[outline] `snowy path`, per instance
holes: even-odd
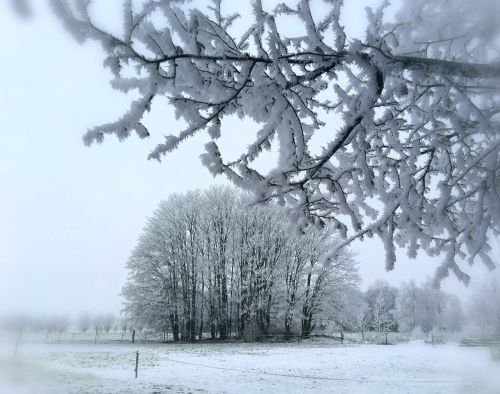
[[[130,345],[22,345],[15,360],[2,358],[0,366],[0,379],[10,392],[29,393],[44,392],[39,387],[46,387],[46,392],[103,393],[170,393],[206,392],[213,393],[348,393],[352,394],[371,393],[500,393],[500,383],[497,387],[491,379],[500,375],[500,363],[493,363],[487,348],[464,348],[453,344],[434,347],[420,342],[391,346],[367,345],[339,347],[329,342],[309,342],[300,344],[246,344]],[[136,349],[140,351],[139,379],[135,379],[133,373]]]

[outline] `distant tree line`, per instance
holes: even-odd
[[[128,325],[126,319],[122,319],[118,318],[112,313],[94,315],[88,312],[84,312],[79,316],[77,323],[78,328],[81,332],[85,333],[88,331],[101,332],[108,333],[112,331],[116,332],[120,330],[124,332],[127,331]]]
[[[316,272],[309,277],[309,268],[298,265],[299,258],[296,254],[290,261],[279,268],[273,276],[272,295],[267,334],[287,336],[298,335],[310,336],[314,332],[326,334],[339,331],[362,332],[384,332],[391,331],[408,332],[419,331],[423,333],[438,332],[458,332],[466,328],[467,335],[500,336],[500,287],[497,275],[475,284],[464,311],[459,299],[455,296],[436,289],[428,282],[418,285],[413,281],[402,283],[398,288],[378,279],[363,292],[358,286],[356,266],[348,255],[343,257],[348,261],[329,267],[328,281],[324,281]],[[130,339],[131,332],[164,334],[155,338],[169,338],[165,334],[173,331],[169,314],[161,310],[166,300],[154,299],[155,292],[147,294],[159,283],[153,279],[143,288],[136,282],[131,287],[132,274],[125,289],[136,291],[135,295],[128,299],[126,306],[129,316],[118,316],[111,313],[95,314],[84,312],[72,319],[65,315],[42,316],[12,315],[0,317],[0,329],[20,333],[26,332],[56,334],[80,332],[99,339],[101,334],[120,333],[122,339]],[[236,292],[230,287],[228,294],[228,307],[232,304],[234,308],[229,308],[227,337],[240,335],[252,339],[258,339],[260,334],[258,304],[254,304],[254,310],[248,309],[245,316],[246,332],[240,332],[236,314],[238,303]],[[198,287],[206,293],[197,292],[200,307],[197,325],[198,329],[220,338],[217,321],[211,327],[209,311],[210,300],[207,283],[200,282]],[[184,304],[181,290],[177,303],[178,332],[174,340],[190,340],[187,324],[182,315]],[[295,248],[295,253],[311,253],[306,249]],[[148,303],[139,304],[139,293]],[[292,234],[291,238],[296,240],[296,235]],[[282,259],[290,258],[289,254]],[[200,311],[203,305],[205,312]]]
[[[20,314],[11,314],[0,318],[0,328],[8,331],[17,332],[35,332],[58,333],[66,332],[70,324],[70,320],[67,315],[38,316],[38,317]]]
[[[339,326],[344,329],[358,331],[396,331],[411,332],[417,329],[425,333],[435,330],[453,332],[461,330],[465,321],[464,313],[459,299],[455,296],[436,289],[429,281],[419,286],[413,281],[403,283],[398,287],[391,286],[386,282],[377,280],[364,292],[357,290],[350,294],[344,303],[344,315],[340,314]]]
[[[106,333],[122,331],[125,332],[128,328],[128,319],[118,317],[112,313],[100,314],[94,314],[87,312],[83,312],[76,318],[71,318],[67,315],[63,314],[48,316],[32,316],[20,314],[11,315],[0,318],[0,327],[9,331],[20,332],[30,332],[35,333],[39,332],[50,333],[63,333],[68,331],[85,333],[90,332]]]

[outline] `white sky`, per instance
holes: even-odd
[[[41,314],[78,313],[83,310],[97,312],[120,311],[121,305],[120,292],[126,278],[125,264],[145,221],[161,199],[172,193],[228,182],[221,178],[214,180],[199,160],[206,137],[196,137],[165,158],[162,164],[146,160],[147,154],[163,136],[179,130],[170,109],[160,103],[154,107],[153,116],[147,121],[155,133],[151,140],[141,141],[134,137],[121,144],[112,136],[103,145],[86,148],[80,139],[87,128],[116,119],[127,107],[128,99],[122,94],[112,90],[109,84],[109,73],[102,68],[103,55],[98,45],[94,43],[78,46],[49,12],[42,7],[37,18],[23,21],[13,15],[4,0],[0,5],[0,297],[0,314],[12,312]],[[383,278],[395,284],[413,278],[420,282],[432,275],[437,263],[425,256],[410,262],[402,252],[396,269],[388,274],[384,269],[384,255],[380,242],[372,240],[352,245],[358,256],[364,288],[376,278]],[[236,150],[252,132],[250,124],[234,124],[225,130],[228,135],[225,150]],[[345,23],[354,34],[361,34],[363,10],[359,5],[377,1],[350,1]],[[446,280],[443,288],[465,295],[465,289],[454,280]]]

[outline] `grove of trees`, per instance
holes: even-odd
[[[400,330],[405,331],[412,331],[418,328],[424,332],[429,332],[434,329],[456,332],[463,328],[465,323],[465,312],[462,308],[460,301],[457,297],[434,288],[431,283],[427,283],[419,287],[412,281],[402,284],[399,288],[396,300],[396,308],[397,320]]]
[[[346,288],[352,288],[358,281],[356,263],[346,249],[333,257],[328,255],[336,242],[328,231],[311,229],[302,235],[289,228],[281,211],[273,204],[248,207],[248,197],[228,188],[212,188],[207,191],[173,195],[161,203],[148,222],[128,263],[129,275],[123,294],[126,300],[125,310],[133,323],[139,322],[158,331],[172,331],[174,340],[194,340],[206,332],[213,338],[225,339],[231,336],[258,339],[277,331],[288,337],[299,334],[308,338],[318,321],[328,316]]]
[[[132,327],[161,332],[172,332],[174,340],[192,341],[207,336],[214,339],[241,338],[253,340],[264,339],[270,335],[309,337],[315,331],[342,330],[363,332],[370,331],[398,331],[411,332],[417,329],[425,333],[432,331],[458,332],[464,325],[464,314],[458,298],[435,288],[430,282],[417,286],[414,282],[404,283],[398,288],[378,280],[364,292],[359,289],[357,266],[350,252],[344,249],[333,258],[330,252],[338,242],[327,229],[310,229],[304,234],[295,233],[289,226],[281,210],[274,204],[248,206],[249,197],[230,188],[212,188],[206,191],[197,191],[173,195],[161,203],[148,221],[128,262],[129,277],[123,291],[125,299],[125,312]]]

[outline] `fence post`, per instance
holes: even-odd
[[[388,334],[386,330],[385,335],[385,345],[388,345]]]
[[[135,370],[135,378],[139,377],[138,376],[138,371],[139,355],[139,351],[136,351],[136,355]]]
[[[132,333],[132,343],[135,343],[135,330],[133,330]]]

